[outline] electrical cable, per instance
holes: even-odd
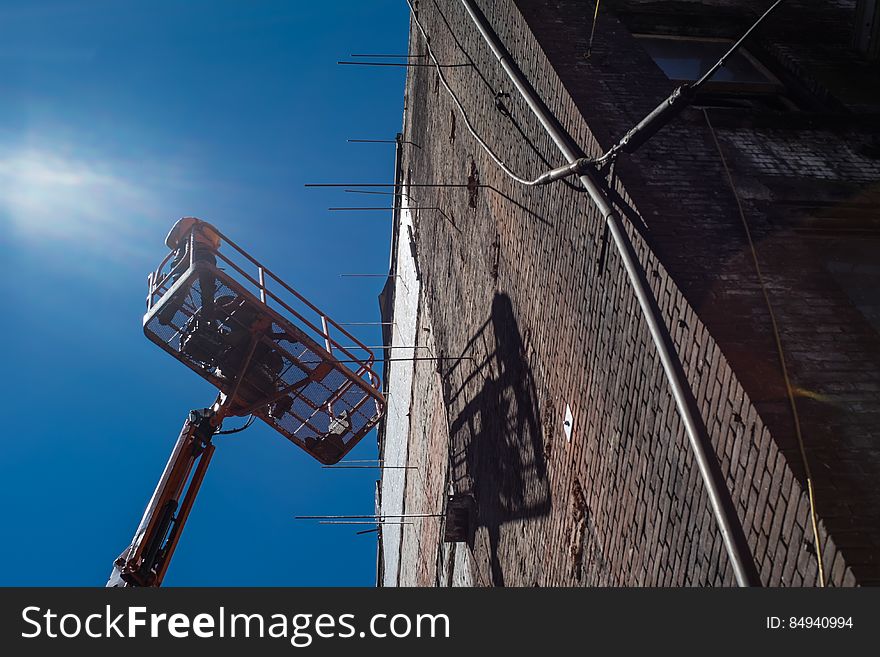
[[[595,162],[598,166],[611,158],[615,158],[621,150],[628,153],[633,153],[680,114],[684,109],[690,106],[698,92],[739,48],[758,26],[784,1],[776,0],[720,58],[709,70],[694,83],[684,83],[675,88],[671,94],[658,105],[599,158]]]
[[[692,85],[694,92],[704,85],[725,63],[727,59],[737,51],[742,44],[750,35],[764,20],[769,14],[773,12],[776,8],[783,0],[776,0],[776,2],[765,11],[751,26],[731,47],[701,78]]]
[[[250,427],[253,423],[255,419],[255,415],[251,414],[243,426],[234,429],[228,430],[224,430],[215,432],[215,435],[229,435],[237,433],[245,430]]]
[[[442,68],[431,47],[429,37],[419,18],[416,10],[411,0],[406,0],[412,14],[415,23],[425,42],[428,54],[436,68],[439,79],[446,90],[450,95],[464,121],[465,125],[470,133],[481,147],[507,176],[519,183],[526,186],[538,186],[553,181],[548,179],[546,173],[533,180],[529,180],[518,175],[510,169],[477,132],[473,126],[460,100],[447,81]]]
[[[590,58],[592,50],[593,42],[595,34],[595,30],[597,23],[600,4],[600,0],[596,0],[596,2],[590,35],[586,54],[586,58]]]
[[[761,586],[761,581],[732,496],[694,394],[657,297],[648,282],[644,266],[620,216],[614,209],[595,172],[589,168],[578,176],[594,207],[603,217],[641,310],[662,365],[703,482],[733,574],[739,586]],[[540,99],[535,89],[515,63],[486,17],[475,4],[475,0],[460,0],[486,44],[498,60],[508,78],[570,165],[584,158],[584,151],[564,129],[558,119]]]
[[[739,195],[736,190],[731,172],[705,107],[703,113],[722,163],[731,190],[735,198],[750,249],[754,266],[768,312],[782,374],[793,419],[795,432],[806,477],[810,516],[818,565],[818,573],[820,588],[826,585],[821,543],[819,537],[817,516],[814,499],[812,476],[805,448],[798,410],[788,371],[778,324],[759,262],[755,246]]]

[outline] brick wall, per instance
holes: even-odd
[[[405,149],[402,165],[409,183],[470,183],[472,187],[412,188],[422,205],[444,208],[416,213],[415,233],[421,285],[419,337],[439,356],[461,359],[415,363],[408,458],[418,470],[406,480],[405,511],[436,512],[446,492],[469,491],[476,497],[479,526],[471,545],[442,545],[439,522],[403,527],[398,583],[502,585],[732,585],[733,578],[665,377],[620,261],[586,195],[565,182],[531,190],[511,182],[481,151],[431,68],[417,67],[408,76],[405,139],[422,147]],[[880,471],[880,350],[869,308],[874,308],[878,161],[873,154],[877,122],[857,115],[880,105],[861,85],[877,74],[847,51],[849,3],[792,3],[761,31],[751,48],[800,95],[807,110],[795,116],[708,110],[755,243],[789,367],[814,487],[827,581],[834,586],[880,581],[880,500],[872,485]],[[801,457],[768,312],[734,196],[705,114],[693,108],[639,151],[615,166],[614,191],[701,408],[765,585],[815,585],[818,572]],[[671,84],[630,33],[689,15],[689,29],[703,35],[736,36],[764,2],[604,2],[590,59],[584,56],[594,3],[572,0],[479,3],[522,70],[571,135],[588,153],[598,154],[670,92]],[[420,1],[419,14],[444,64],[473,64],[443,69],[481,135],[519,174],[530,178],[564,161],[506,79],[457,0]],[[567,404],[575,415],[573,438],[567,442],[561,425]],[[411,53],[424,54],[425,42],[413,31]]]

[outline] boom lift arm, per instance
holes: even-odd
[[[156,587],[160,586],[204,477],[214,451],[211,440],[220,427],[222,416],[215,407],[191,411],[185,422],[166,466],[130,545],[116,560],[106,587]]]
[[[213,436],[245,430],[257,417],[325,465],[338,462],[377,424],[386,406],[371,350],[211,225],[191,217],[177,222],[167,245],[177,245],[148,276],[147,312],[143,320],[145,336],[221,391],[212,407],[190,412],[129,547],[116,560],[107,587],[160,587],[214,452]],[[239,429],[220,431],[225,416],[250,417]],[[362,358],[352,353],[351,349],[364,351]]]

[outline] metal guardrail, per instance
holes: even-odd
[[[184,257],[170,251],[149,275],[144,330],[148,338],[234,399],[230,415],[254,414],[324,463],[336,463],[376,424],[386,408],[372,350],[224,234],[215,230],[221,241],[218,249],[196,241],[194,231],[189,234]],[[333,437],[336,447],[328,447],[328,437]]]

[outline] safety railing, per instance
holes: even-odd
[[[282,358],[285,365],[283,373],[274,375],[274,382],[259,395],[252,390],[252,399],[239,404],[235,414],[253,413],[309,451],[308,442],[327,435],[339,418],[339,412],[347,410],[349,426],[342,439],[346,452],[377,422],[384,410],[385,402],[380,390],[380,380],[374,369],[376,361],[372,350],[227,236],[212,228],[220,238],[219,248],[197,241],[195,233],[191,232],[183,249],[169,252],[148,276],[147,312],[144,319],[145,332],[148,337],[227,394],[238,389],[218,367],[216,359],[193,357],[193,347],[184,348],[185,337],[193,334],[193,325],[206,320],[201,297],[204,285],[210,285],[209,305],[234,297],[237,303],[244,303],[281,332],[281,337],[264,334],[259,338],[263,351],[272,351]],[[272,413],[272,404],[289,395],[283,420]],[[298,381],[290,378],[297,372],[306,377]],[[228,296],[214,298],[218,292]]]
[[[375,355],[371,349],[243,249],[226,235],[214,229],[222,241],[221,247],[211,250],[218,263],[218,268],[222,268],[221,263],[229,266],[241,278],[233,277],[239,283],[245,282],[250,285],[255,296],[269,308],[279,311],[287,319],[322,342],[328,353],[336,357],[338,361],[346,365],[355,364],[358,368],[351,368],[357,377],[368,376],[372,386],[378,389],[379,378],[373,370]],[[195,256],[195,234],[191,232],[188,239],[187,259],[172,267],[174,251],[168,253],[153,272],[148,275],[147,314],[170,289],[173,276],[181,273],[193,265]],[[351,345],[342,345],[330,332],[331,328],[350,341]],[[281,294],[289,294],[296,303],[291,304],[291,298],[284,299],[277,291],[269,289],[268,281],[274,281]],[[236,254],[252,267],[252,274],[247,271],[242,263],[234,261]],[[303,308],[315,315],[310,319],[302,313]],[[357,356],[353,351],[363,352],[366,356]],[[295,305],[301,305],[300,311],[296,309]],[[277,304],[274,309],[271,302]],[[340,354],[346,358],[339,359]]]

